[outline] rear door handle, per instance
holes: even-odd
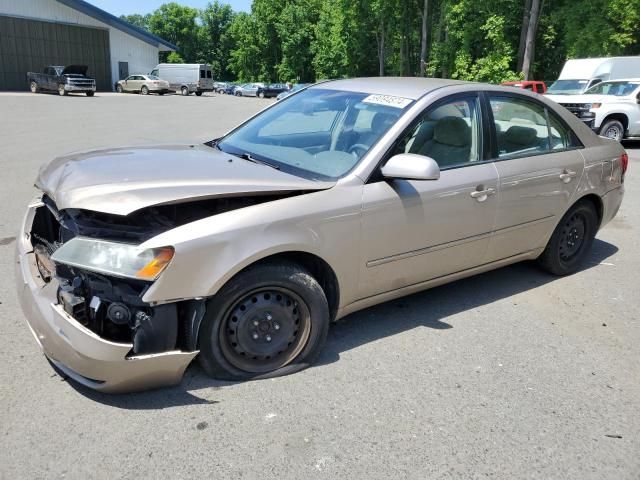
[[[496,193],[496,191],[494,188],[490,188],[484,189],[483,185],[479,185],[475,190],[470,193],[470,196],[475,199],[479,202],[483,202],[490,196]]]
[[[569,183],[577,174],[577,172],[571,170],[565,169],[562,174],[559,175],[559,178],[565,183]]]

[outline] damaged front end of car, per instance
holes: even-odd
[[[163,206],[149,207],[125,216],[85,210],[68,209],[58,210],[54,201],[45,194],[30,205],[23,227],[24,233],[18,244],[18,273],[22,303],[32,331],[49,359],[63,372],[88,387],[108,392],[135,391],[178,383],[191,360],[197,355],[197,331],[205,309],[205,299],[197,298],[153,304],[143,301],[144,294],[173,258],[173,247],[143,250],[138,246],[147,240],[176,227],[224,212],[283,197],[288,194],[210,199]]]

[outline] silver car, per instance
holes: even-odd
[[[248,83],[235,87],[234,91],[234,95],[237,96],[256,97],[259,88],[264,88],[266,84],[262,83]]]
[[[589,253],[596,232],[614,217],[622,201],[628,157],[619,143],[599,137],[566,109],[537,95],[507,87],[424,78],[373,78],[332,81],[315,85],[271,106],[224,136],[203,145],[143,147],[99,150],[57,158],[41,169],[36,184],[40,191],[28,207],[17,243],[17,287],[30,328],[47,357],[60,370],[85,386],[108,392],[130,391],[177,383],[196,355],[205,371],[215,378],[238,380],[281,375],[309,366],[321,351],[331,322],[358,310],[428,288],[524,260],[534,260],[553,276],[574,273]]]
[[[154,75],[145,75],[140,74],[136,75],[132,75],[123,80],[118,81],[116,85],[116,91],[119,93],[139,93],[143,95],[147,95],[150,93],[155,93],[162,95],[170,91],[170,86],[168,82]]]

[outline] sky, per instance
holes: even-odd
[[[112,14],[117,16],[136,13],[143,14],[150,13],[164,3],[168,3],[170,0],[86,0],[90,3]],[[249,11],[252,0],[222,0],[221,3],[229,3],[235,11]],[[204,8],[211,0],[172,0],[183,5],[199,8]]]

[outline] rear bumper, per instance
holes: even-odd
[[[600,227],[602,228],[605,225],[615,217],[621,205],[624,194],[624,185],[622,185],[608,192],[602,197],[603,207],[603,215]]]
[[[186,368],[198,352],[173,351],[147,355],[129,356],[133,346],[129,343],[116,343],[103,339],[68,315],[57,302],[57,283],[54,279],[47,284],[40,278],[31,244],[28,237],[36,209],[43,204],[36,199],[30,205],[24,220],[22,230],[17,242],[15,272],[19,299],[29,327],[44,354],[62,371],[80,384],[99,391],[117,393],[143,390],[179,383]]]

